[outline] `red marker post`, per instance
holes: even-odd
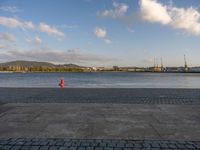
[[[60,88],[64,88],[64,79],[60,79],[60,83],[59,84]]]

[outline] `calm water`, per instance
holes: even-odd
[[[0,73],[0,87],[58,87],[59,80],[62,76],[65,80],[65,87],[70,87],[77,88],[75,87],[94,88],[98,87],[101,88],[200,88],[200,74],[196,74],[190,73],[186,74],[180,73],[168,73],[164,74],[154,73],[122,73],[124,72],[116,73],[110,73],[105,73]]]

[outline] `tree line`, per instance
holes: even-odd
[[[58,67],[54,67],[38,66],[25,67],[23,66],[0,66],[0,71],[6,71],[21,72],[82,72],[86,71],[86,69],[80,68],[74,68]]]

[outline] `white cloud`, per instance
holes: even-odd
[[[155,0],[140,0],[140,11],[142,19],[147,21],[154,22],[158,22],[162,24],[169,24],[171,22],[171,18],[169,14],[168,15],[167,7],[159,3]]]
[[[119,3],[113,2],[113,7],[114,7],[113,9],[105,10],[101,12],[98,12],[97,14],[102,17],[108,17],[117,18],[121,17],[125,15],[125,13],[127,13],[129,7],[127,7],[129,6],[123,3]]]
[[[15,36],[9,33],[0,33],[0,40],[8,41],[11,42],[15,42],[16,40]]]
[[[34,29],[35,28],[34,24],[30,21],[26,22],[24,22],[24,24],[25,28]]]
[[[169,13],[171,16],[173,21],[170,23],[170,27],[171,26],[178,29],[182,29],[192,34],[199,35],[200,35],[200,13],[195,9],[191,7],[189,8],[183,9],[185,8],[180,8],[172,7],[169,12]]]
[[[106,30],[98,27],[96,27],[94,31],[95,36],[99,38],[105,38],[107,34]]]
[[[32,38],[28,37],[30,38],[25,38],[26,42],[32,46],[41,45],[43,41],[42,40],[39,36],[34,37],[36,38]]]
[[[158,2],[158,0],[140,0],[140,15],[143,20],[151,22],[155,22],[160,23],[164,25],[169,26],[176,29],[182,29],[182,30],[195,35],[200,35],[200,12],[198,12],[198,10],[192,7],[186,8],[178,8],[172,5],[173,4],[168,5],[164,5]]]
[[[107,31],[106,30],[102,28],[97,27],[94,29],[94,33],[96,37],[102,39],[105,43],[110,44],[111,42],[111,40],[107,38]]]
[[[53,35],[60,38],[64,38],[65,34],[54,27],[51,26],[45,23],[40,23],[39,26],[39,30],[42,32],[44,32],[50,35]]]
[[[35,43],[38,44],[42,44],[42,39],[40,37],[36,36],[35,39]]]
[[[15,13],[22,11],[17,8],[18,7],[13,6],[0,6],[0,10],[2,11],[14,13]]]
[[[0,25],[3,26],[11,28],[15,28],[28,29],[35,29],[41,32],[44,32],[50,35],[56,36],[56,37],[60,38],[64,38],[65,34],[54,27],[49,25],[45,23],[40,23],[39,26],[34,25],[31,21],[22,21],[16,18],[0,16]]]
[[[97,15],[103,17],[107,17],[119,20],[120,21],[127,24],[129,29],[132,25],[133,25],[134,21],[141,20],[153,23],[159,23],[163,25],[168,26],[175,29],[180,29],[188,33],[195,35],[200,35],[200,12],[196,9],[192,7],[186,8],[180,8],[176,7],[172,1],[169,1],[168,4],[163,4],[158,0],[139,0],[139,12],[137,12],[127,15],[128,10],[129,6],[126,4],[113,2],[113,9],[108,9],[101,12],[98,12]],[[131,29],[127,31],[131,32]]]
[[[133,28],[132,27],[134,23],[134,22],[138,21],[138,17],[139,18],[137,13],[129,11],[128,13],[129,7],[127,4],[123,3],[121,3],[113,2],[113,8],[111,9],[107,9],[103,11],[97,12],[97,16],[104,18],[110,18],[118,21],[124,24],[129,28]]]
[[[0,16],[0,25],[12,28],[22,28],[33,29],[34,27],[33,23],[31,21],[25,22],[19,20],[15,18],[6,17]]]

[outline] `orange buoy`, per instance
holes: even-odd
[[[64,88],[64,79],[60,79],[60,83],[59,84],[60,88]]]

